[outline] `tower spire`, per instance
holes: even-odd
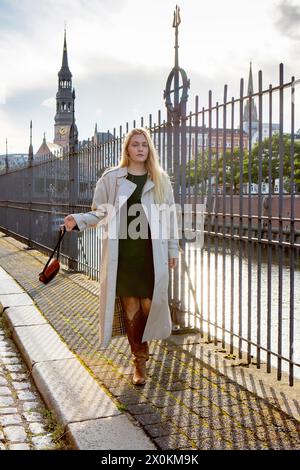
[[[72,76],[71,73],[69,69],[68,62],[67,44],[66,35],[66,24],[65,22],[64,33],[64,41],[63,50],[62,65],[61,69],[59,73],[60,74],[64,74],[69,73],[71,77]]]
[[[69,145],[70,137],[70,129],[73,121],[73,117],[75,94],[72,93],[72,75],[68,65],[67,41],[66,38],[66,26],[65,24],[64,33],[64,40],[62,66],[58,74],[58,90],[56,96],[56,105],[55,126],[54,143],[65,147]]]
[[[31,164],[33,160],[33,153],[32,136],[32,119],[30,122],[30,142],[28,156],[28,163]]]
[[[250,61],[250,66],[248,82],[248,95],[253,94],[254,90],[253,85],[252,66],[252,61]]]
[[[254,90],[253,82],[252,67],[252,61],[250,61],[250,66],[248,82],[248,89],[247,93],[249,97],[246,102],[244,109],[243,118],[243,130],[248,134],[251,141],[252,142],[256,135],[258,131],[258,117],[256,105],[255,101],[255,97],[252,97]],[[251,133],[250,131],[251,128]]]

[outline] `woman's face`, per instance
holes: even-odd
[[[138,163],[142,163],[146,161],[149,153],[149,149],[146,137],[142,134],[137,134],[132,136],[128,145],[127,149],[129,157],[132,161]]]

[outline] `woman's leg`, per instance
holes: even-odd
[[[142,342],[142,339],[147,318],[144,313],[140,305],[140,299],[137,297],[121,297],[121,301],[125,312],[125,326],[128,339],[134,359],[134,366],[133,383],[136,385],[143,385],[146,381],[146,371],[145,364],[149,357],[148,342]]]
[[[141,308],[143,313],[147,318],[148,316],[150,311],[152,300],[149,298],[140,298]]]
[[[124,311],[126,312],[126,316],[127,316],[129,320],[132,320],[135,315],[140,309],[140,302],[139,297],[121,297],[121,301],[123,306]]]

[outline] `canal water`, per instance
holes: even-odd
[[[259,262],[257,245],[253,247],[252,259],[248,254],[248,246],[244,247],[241,257],[235,246],[232,256],[228,244],[224,251],[216,251],[213,245],[208,252],[207,247],[202,250],[194,244],[186,244],[179,267],[179,279],[185,280],[184,284],[179,282],[178,298],[185,298],[184,317],[185,324],[194,327],[202,327],[205,332],[210,331],[211,335],[222,339],[222,330],[217,328],[208,321],[242,336],[256,344],[260,338],[260,345],[266,348],[268,344],[273,352],[279,353],[281,347],[282,356],[288,360],[290,356],[290,333],[292,326],[294,330],[293,348],[294,354],[293,361],[300,365],[300,279],[299,256],[292,271],[292,280],[294,284],[294,291],[293,302],[290,298],[291,286],[291,269],[289,263],[289,257],[285,254],[281,264],[278,251],[272,248],[272,261],[268,264],[268,247],[263,247],[261,251],[261,258]],[[271,355],[271,364],[277,369],[277,358]],[[282,360],[282,371],[288,371],[288,362]],[[261,351],[261,361],[266,362],[268,353]],[[300,367],[295,366],[294,371],[296,377],[300,378]],[[251,345],[251,354],[255,357],[258,349]],[[225,342],[230,343],[230,333],[225,333]],[[232,343],[237,347],[240,340],[235,336]],[[243,341],[242,349],[247,352],[247,343]],[[280,292],[280,275],[282,288]],[[260,276],[260,289],[258,284]]]

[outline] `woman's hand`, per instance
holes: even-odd
[[[174,269],[177,265],[177,258],[169,258],[169,268]]]
[[[61,228],[65,227],[67,232],[72,231],[75,226],[76,226],[76,222],[73,216],[71,215],[67,215],[64,220],[64,224],[60,226],[62,227]]]

